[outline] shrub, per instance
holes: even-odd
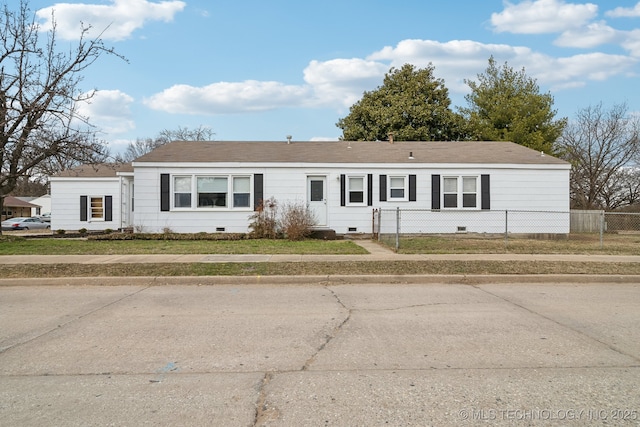
[[[57,231],[56,229],[56,233],[60,235],[63,235],[67,232],[63,229],[58,229]]]
[[[87,233],[87,229],[86,228],[82,228],[78,230],[79,233],[83,235]]]
[[[316,221],[312,211],[307,206],[304,202],[288,202],[283,208],[283,210],[280,216],[280,226],[287,239],[295,241],[304,239],[312,233],[312,227],[315,225]]]
[[[109,234],[113,233],[113,230],[109,228],[105,229],[104,232],[103,230],[104,234]]]
[[[277,208],[277,201],[272,197],[267,200],[263,200],[257,208],[254,214],[249,217],[251,221],[249,226],[250,232],[250,236],[254,238],[277,238],[279,233],[278,227]]]

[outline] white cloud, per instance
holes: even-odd
[[[446,87],[452,92],[465,93],[468,89],[464,79],[475,80],[478,73],[484,72],[489,57],[493,56],[500,65],[505,62],[516,71],[524,67],[527,75],[536,79],[539,84],[559,88],[583,85],[590,80],[595,80],[629,73],[637,63],[635,59],[627,56],[596,53],[557,58],[534,51],[527,47],[491,44],[487,44],[466,40],[459,40],[443,43],[430,40],[403,40],[395,48],[387,47],[367,57],[371,60],[383,60],[390,61],[392,66],[399,67],[406,62],[419,66],[424,66],[430,62],[435,66],[435,77],[444,79]]]
[[[203,87],[196,87],[188,85],[175,85],[159,93],[152,96],[144,101],[147,106],[153,109],[179,114],[196,114],[209,115],[271,110],[276,108],[297,107],[303,105],[310,95],[309,87],[288,85],[271,81],[263,82],[250,80],[242,82],[223,82],[211,84]]]
[[[83,116],[88,117],[90,123],[95,126],[101,131],[111,134],[117,134],[130,131],[135,128],[135,124],[132,119],[130,107],[134,100],[132,97],[118,90],[102,90],[95,92],[94,96],[87,102],[83,102],[78,104],[79,113]]]
[[[364,91],[373,89],[382,84],[384,75],[389,69],[388,65],[373,61],[354,58],[355,59],[336,59],[324,62],[313,61],[304,69],[304,79],[313,89],[314,97],[308,103],[319,105],[340,105],[348,108],[362,97]]]
[[[145,104],[150,108],[176,114],[193,114],[212,115],[271,110],[290,107],[329,107],[342,112],[361,98],[364,91],[370,91],[383,84],[384,75],[392,67],[399,68],[407,62],[419,67],[425,67],[431,62],[435,67],[434,77],[443,79],[451,94],[463,95],[469,91],[464,79],[473,80],[487,68],[489,56],[493,56],[500,66],[505,62],[515,70],[525,69],[527,75],[537,80],[540,85],[556,90],[585,86],[590,80],[601,80],[620,75],[628,75],[639,62],[630,56],[594,53],[557,58],[534,51],[528,47],[499,44],[485,44],[468,40],[456,40],[443,43],[431,40],[403,40],[394,47],[387,46],[363,59],[337,59],[326,61],[311,61],[304,71],[305,85],[292,85],[271,81],[220,82],[201,87],[186,85],[175,85],[145,100]],[[635,49],[640,49],[640,29],[637,34]]]
[[[620,42],[624,34],[602,22],[593,23],[581,28],[565,31],[554,43],[559,46],[565,47],[588,48],[592,48],[603,44]]]
[[[491,22],[497,32],[507,32],[521,34],[536,34],[560,32],[575,28],[579,28],[595,18],[599,7],[591,3],[581,4],[567,3],[563,0],[527,0],[516,4],[505,2],[505,9],[499,13],[492,13]]]
[[[640,1],[632,8],[618,7],[610,11],[607,11],[606,14],[607,16],[616,18],[619,17],[640,17]]]
[[[624,48],[630,52],[632,56],[636,58],[640,58],[640,29],[637,29],[626,33],[625,32],[626,36],[625,40],[621,43]]]
[[[57,35],[63,39],[74,40],[79,38],[81,31],[81,25],[93,27],[88,36],[97,37],[103,30],[102,39],[119,41],[129,38],[135,30],[142,28],[147,21],[160,21],[169,22],[173,20],[175,14],[183,10],[186,5],[184,1],[163,1],[155,3],[144,0],[111,0],[112,4],[108,5],[57,3],[52,6],[41,9],[36,12],[36,16],[43,21],[41,28],[48,31],[52,26],[52,13],[56,26]]]

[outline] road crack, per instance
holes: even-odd
[[[341,300],[337,293],[335,292],[327,286],[325,287],[331,294],[336,301],[347,313],[346,317],[336,326],[333,329],[330,334],[325,335],[325,339],[310,358],[305,362],[300,371],[305,371],[309,369],[310,365],[314,363],[319,353],[323,351],[326,347],[342,330],[345,325],[351,318],[352,313],[352,309],[349,309]]]

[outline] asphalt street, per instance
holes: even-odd
[[[194,285],[142,285],[98,286],[92,285],[4,286],[0,288],[0,426],[128,426],[151,425],[192,426],[443,426],[454,425],[640,425],[640,283],[557,283],[409,284],[391,283],[235,284],[198,286]]]

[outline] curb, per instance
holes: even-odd
[[[175,285],[207,286],[218,285],[307,285],[374,284],[460,284],[465,285],[533,283],[548,284],[569,283],[579,285],[600,284],[605,283],[636,284],[640,283],[640,275],[612,275],[543,274],[539,275],[384,275],[319,275],[297,276],[140,276],[106,277],[73,277],[51,278],[14,278],[0,279],[0,287],[17,286],[152,286]]]

